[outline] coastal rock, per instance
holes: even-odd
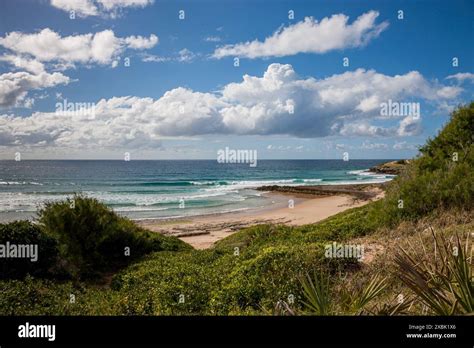
[[[399,175],[406,167],[409,163],[411,161],[407,160],[399,160],[397,161],[393,161],[380,164],[369,169],[370,172],[373,172],[382,174]]]
[[[358,199],[365,200],[369,200],[375,198],[378,193],[377,189],[383,189],[383,182],[378,184],[369,184],[347,185],[328,185],[306,186],[288,186],[270,185],[258,187],[257,190],[261,191],[286,193],[297,194],[303,194],[319,196],[348,195],[353,196]]]

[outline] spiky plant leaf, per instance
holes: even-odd
[[[306,300],[302,301],[306,307],[312,314],[321,315],[327,315],[331,314],[330,286],[329,276],[321,271],[319,275],[314,271],[314,281],[307,273],[306,277],[301,279],[301,283],[303,288],[303,294]]]
[[[474,303],[474,286],[470,261],[467,255],[469,241],[468,239],[464,248],[463,248],[457,235],[456,236],[456,244],[451,243],[445,235],[437,236],[431,228],[434,244],[438,254],[434,257],[425,251],[421,256],[416,259],[411,256],[402,248],[395,257],[395,262],[398,267],[398,271],[397,275],[401,281],[411,289],[417,296],[422,303],[430,308],[432,312],[438,315],[468,314],[473,313]]]

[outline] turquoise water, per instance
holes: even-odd
[[[316,185],[383,182],[392,179],[391,175],[382,175],[366,172],[368,168],[386,161],[382,160],[351,160],[346,162],[341,160],[259,160],[257,167],[253,168],[246,164],[224,164],[209,160],[195,161],[52,161],[0,161],[0,221],[9,221],[17,219],[34,218],[37,208],[46,201],[59,200],[69,197],[75,193],[82,193],[101,200],[120,214],[136,219],[180,217],[245,210],[268,205],[268,198],[262,197],[262,193],[254,188],[264,185]]]

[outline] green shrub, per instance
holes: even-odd
[[[159,234],[146,231],[138,227],[131,221],[116,214],[109,208],[95,199],[78,196],[73,197],[75,198],[60,202],[49,202],[39,212],[39,223],[43,230],[48,234],[55,237],[59,240],[59,247],[62,258],[67,261],[67,267],[72,274],[84,277],[94,276],[101,272],[116,269],[129,263],[133,260],[153,251],[172,250],[184,250],[190,248],[186,244],[173,237],[166,237]]]
[[[421,156],[411,162],[405,172],[390,183],[380,215],[384,217],[387,225],[394,226],[404,219],[416,219],[426,215],[437,209],[468,209],[474,205],[474,102],[469,105],[459,108],[452,113],[450,120],[435,138],[428,140],[425,146],[420,148]],[[402,202],[403,207],[399,208]]]
[[[73,282],[69,281],[64,282],[55,280],[33,278],[28,276],[23,280],[14,280],[0,281],[0,315],[94,315],[117,315],[122,314],[118,311],[119,293],[106,289],[93,287],[84,283]]]
[[[301,291],[299,279],[302,275],[316,268],[324,268],[327,272],[332,273],[344,268],[349,264],[352,264],[351,260],[343,259],[325,259],[324,254],[324,245],[317,244],[279,245],[262,248],[255,257],[247,258],[243,255],[241,260],[237,262],[228,277],[228,281],[223,285],[217,298],[221,310],[231,311],[266,310],[272,310],[278,301],[286,301],[297,307],[301,306]]]
[[[304,240],[309,242],[330,241],[341,241],[347,239],[359,237],[366,235],[373,232],[383,225],[383,220],[379,212],[380,206],[383,204],[380,200],[361,207],[350,209],[330,217],[316,224],[311,224],[299,227],[298,230],[302,232],[304,236]]]
[[[472,154],[472,147],[474,139],[474,102],[471,102],[470,105],[461,106],[452,112],[450,120],[443,128],[436,137],[427,140],[426,144],[419,149],[422,155],[417,161],[417,164],[420,169],[426,171],[432,171],[446,168],[446,165],[452,162],[452,157],[454,152],[458,152],[458,160],[461,164],[466,161],[472,164],[472,157],[469,158],[469,154]]]
[[[299,230],[290,226],[264,224],[246,228],[226,238],[219,241],[215,244],[214,248],[224,253],[233,253],[238,250],[239,254],[244,258],[253,257],[260,252],[262,248],[278,244],[295,242],[299,237],[301,240],[301,234]]]
[[[65,314],[65,306],[69,298],[69,294],[72,293],[70,286],[63,286],[47,280],[45,281],[28,276],[22,281],[16,280],[4,281],[0,281],[0,291],[2,295],[0,297],[0,315],[42,315]]]
[[[131,266],[114,276],[112,284],[112,288],[120,293],[119,310],[122,314],[133,315],[172,315],[185,314],[189,315],[204,314],[211,314],[210,305],[213,291],[219,288],[222,281],[226,281],[226,274],[230,268],[220,267],[215,263],[222,255],[211,250],[174,253],[165,252],[154,253],[141,262]]]
[[[0,278],[22,278],[28,274],[39,276],[46,276],[51,268],[56,265],[58,253],[57,246],[57,241],[53,238],[41,232],[39,227],[27,221],[16,221],[8,224],[0,224],[0,245],[6,246],[7,243],[15,245],[32,245],[37,246],[37,260],[33,261],[29,258],[2,258],[0,261]]]

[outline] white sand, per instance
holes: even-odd
[[[205,249],[211,247],[215,242],[228,236],[245,227],[266,223],[284,224],[296,226],[318,222],[330,216],[351,208],[361,206],[370,201],[354,201],[352,197],[344,195],[313,197],[309,198],[298,195],[291,195],[276,193],[272,193],[268,195],[274,200],[275,204],[270,208],[263,209],[246,212],[233,213],[192,217],[186,220],[148,221],[143,221],[139,223],[150,230],[159,232],[168,235],[174,235],[197,249]],[[288,199],[293,199],[295,203],[293,208],[288,208]]]

